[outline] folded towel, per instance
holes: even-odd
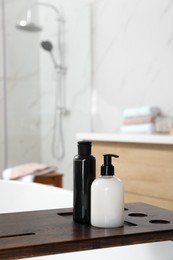
[[[123,113],[123,117],[125,118],[128,117],[132,117],[147,116],[149,115],[156,116],[161,114],[161,111],[159,107],[145,106],[144,107],[134,108],[125,109]]]
[[[130,117],[125,117],[123,121],[123,123],[124,125],[141,124],[154,122],[156,118],[157,117],[152,115],[148,115],[146,116]]]
[[[53,166],[49,166],[42,164],[36,163],[32,162],[34,163],[23,164],[23,165],[16,166],[11,169],[11,174],[10,179],[14,180],[29,175],[42,175],[48,173],[49,173],[56,170],[57,168]]]
[[[8,168],[4,170],[3,170],[2,174],[2,178],[5,180],[11,180],[11,176],[12,168]],[[23,177],[21,177],[18,179],[16,180],[19,180],[23,182],[30,183],[34,181],[35,175],[27,175]]]
[[[155,125],[153,123],[149,123],[147,124],[131,125],[122,126],[121,132],[122,131],[124,133],[139,133],[150,134],[155,132]]]

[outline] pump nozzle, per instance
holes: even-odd
[[[112,157],[118,158],[119,156],[115,154],[106,154],[102,155],[104,156],[104,163],[101,167],[101,175],[104,176],[110,176],[114,175],[114,166],[112,164]]]

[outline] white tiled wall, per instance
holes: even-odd
[[[51,148],[53,132],[53,119],[55,103],[55,91],[57,87],[57,78],[49,54],[40,48],[40,40],[51,40],[54,46],[53,52],[58,56],[56,49],[57,40],[56,35],[57,22],[53,18],[53,12],[44,6],[36,10],[41,14],[39,21],[44,26],[44,30],[39,34],[20,32],[14,26],[17,20],[25,17],[27,8],[36,1],[18,0],[4,1],[6,10],[7,70],[8,138],[8,166],[35,160],[40,162],[57,165],[60,171],[65,172],[64,183],[65,188],[72,188],[72,161],[76,151],[76,132],[87,132],[92,130],[98,132],[117,132],[121,129],[122,113],[125,108],[146,105],[159,105],[165,114],[173,115],[172,95],[173,75],[173,0],[98,0],[88,1],[80,0],[46,1],[58,7],[61,5],[65,16],[65,57],[67,70],[65,80],[66,105],[69,112],[63,117],[63,128],[65,147],[65,158],[60,161],[52,156]],[[0,115],[3,119],[3,101],[2,40],[1,36],[0,41]],[[4,138],[3,127],[3,120],[1,120],[0,139],[0,170],[3,166]],[[91,69],[91,43],[92,45],[92,58],[93,64]],[[93,92],[91,88],[91,70],[93,83]],[[0,34],[2,34],[2,26],[0,21]],[[92,8],[92,20],[91,16],[90,8]]]
[[[160,106],[163,112],[168,115],[173,115],[173,54],[173,1],[157,0],[102,0],[98,1],[93,1],[94,25],[94,89],[93,96],[94,104],[92,114],[94,132],[116,132],[120,130],[122,118],[122,113],[125,108],[147,105],[155,105]]]
[[[53,44],[53,52],[58,62],[57,42],[58,38],[57,32],[58,24],[55,13],[51,8],[39,5],[34,8],[34,19],[44,28],[40,33],[22,32],[15,28],[16,21],[26,18],[26,10],[34,3],[39,1],[15,0],[5,1],[6,33],[7,92],[8,132],[8,167],[27,162],[34,161],[58,166],[59,171],[64,173],[64,187],[72,189],[72,167],[73,157],[76,153],[77,149],[75,133],[82,131],[90,131],[90,94],[91,90],[90,73],[90,7],[86,2],[79,0],[68,0],[58,1],[52,0],[43,2],[54,6],[59,9],[61,5],[65,18],[65,39],[64,43],[65,47],[65,55],[66,71],[64,88],[66,95],[66,106],[68,111],[63,118],[63,129],[65,148],[65,155],[62,160],[58,160],[52,156],[52,141],[54,129],[58,135],[58,129],[54,128],[56,90],[59,89],[57,75],[52,64],[49,53],[43,50],[40,46],[41,40],[50,40]],[[3,126],[0,133],[0,148],[4,155],[3,138]],[[0,156],[1,172],[4,166],[3,157]],[[2,93],[0,93],[1,101],[0,106],[3,106],[3,102]],[[58,153],[58,142],[53,144]],[[0,81],[1,87],[4,81],[1,76]],[[1,41],[0,43],[0,51],[3,51]],[[0,62],[2,62],[2,56],[0,56]],[[1,108],[2,116],[3,119],[3,112]],[[2,75],[2,66],[0,66],[1,70]]]
[[[0,148],[1,154],[0,169],[1,173],[4,168],[30,161],[31,160],[38,160],[40,157],[40,147],[39,143],[40,129],[36,126],[39,116],[39,104],[37,101],[39,96],[38,77],[38,52],[35,47],[38,40],[36,35],[31,39],[24,34],[21,34],[15,27],[17,19],[20,19],[21,11],[28,7],[28,1],[19,0],[17,1],[5,1],[1,0],[0,13],[4,4],[4,16],[0,15],[2,20],[3,16],[5,19],[0,21],[0,31],[1,35],[0,46],[0,71],[1,75],[0,80],[0,97],[1,95],[0,104],[1,121],[0,140]],[[4,129],[7,130],[5,139]],[[5,120],[7,124],[5,128]],[[7,155],[5,159],[5,151]],[[3,24],[4,20],[5,25],[4,27]]]
[[[3,76],[3,60],[4,59],[0,58],[0,116],[1,120],[0,135],[0,172],[1,172],[4,166],[4,121],[2,120],[3,118],[4,110],[3,95],[4,97],[3,85],[4,87]],[[3,47],[2,49],[3,43],[3,38],[2,23],[0,23],[0,57],[3,57]],[[0,17],[2,17],[2,0],[0,0]]]
[[[1,50],[5,52],[6,64],[6,100],[2,100],[2,103],[6,102],[7,112],[7,142],[8,146],[7,163],[4,167],[8,167],[34,160],[40,160],[40,128],[38,124],[40,115],[40,103],[39,99],[40,94],[39,85],[39,70],[38,41],[38,37],[35,33],[31,38],[28,34],[18,31],[15,26],[17,20],[22,18],[22,11],[24,12],[25,8],[28,8],[28,1],[19,0],[17,1],[4,1],[5,9],[5,48],[1,46]]]
[[[58,84],[58,76],[55,71],[52,62],[48,53],[41,49],[40,52],[40,58],[41,62],[40,66],[41,72],[41,95],[42,105],[41,112],[42,146],[42,161],[49,164],[57,166],[60,172],[65,173],[63,181],[66,188],[72,188],[72,180],[73,156],[77,153],[76,132],[90,131],[91,127],[90,111],[91,79],[91,64],[90,66],[91,58],[91,50],[90,43],[91,39],[90,22],[90,6],[83,1],[77,0],[66,0],[60,1],[53,0],[46,2],[53,5],[59,10],[63,10],[64,19],[65,57],[65,62],[66,72],[63,85],[65,96],[65,104],[67,111],[62,118],[63,140],[64,138],[65,155],[62,160],[56,159],[59,155],[58,151],[59,147],[59,137],[58,114],[55,110],[56,100],[59,96],[60,87]],[[40,21],[45,28],[40,34],[40,40],[47,40],[51,41],[54,47],[52,51],[56,58],[58,55],[56,49],[58,37],[56,33],[59,27],[59,23],[55,20],[56,14],[50,9],[49,11],[43,7],[40,7],[41,18]],[[54,118],[56,112],[57,118],[57,128],[54,127]],[[50,24],[48,25],[48,18],[52,13],[52,19],[49,20]],[[54,130],[56,133],[56,140],[53,140]],[[52,148],[55,149],[56,154],[53,157]],[[49,27],[50,29],[45,29]]]

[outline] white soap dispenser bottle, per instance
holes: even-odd
[[[114,167],[111,162],[112,157],[118,158],[120,156],[113,154],[104,154],[104,163],[101,167],[101,176],[94,180],[91,186],[91,224],[96,227],[107,228],[112,228],[119,227],[123,226],[124,220],[124,191],[122,182],[118,178],[114,176]]]

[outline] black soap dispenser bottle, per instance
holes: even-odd
[[[101,176],[94,180],[91,187],[91,224],[94,226],[104,228],[112,228],[119,227],[123,226],[124,220],[124,196],[123,185],[121,181],[114,175],[114,167],[111,161],[113,157],[118,158],[119,156],[112,154],[104,154],[104,163],[101,167]]]
[[[91,142],[89,141],[79,141],[78,144],[78,154],[74,157],[73,164],[73,218],[75,222],[86,224],[90,224],[90,217],[91,189],[91,185],[93,181],[95,178],[95,158],[91,153]]]

